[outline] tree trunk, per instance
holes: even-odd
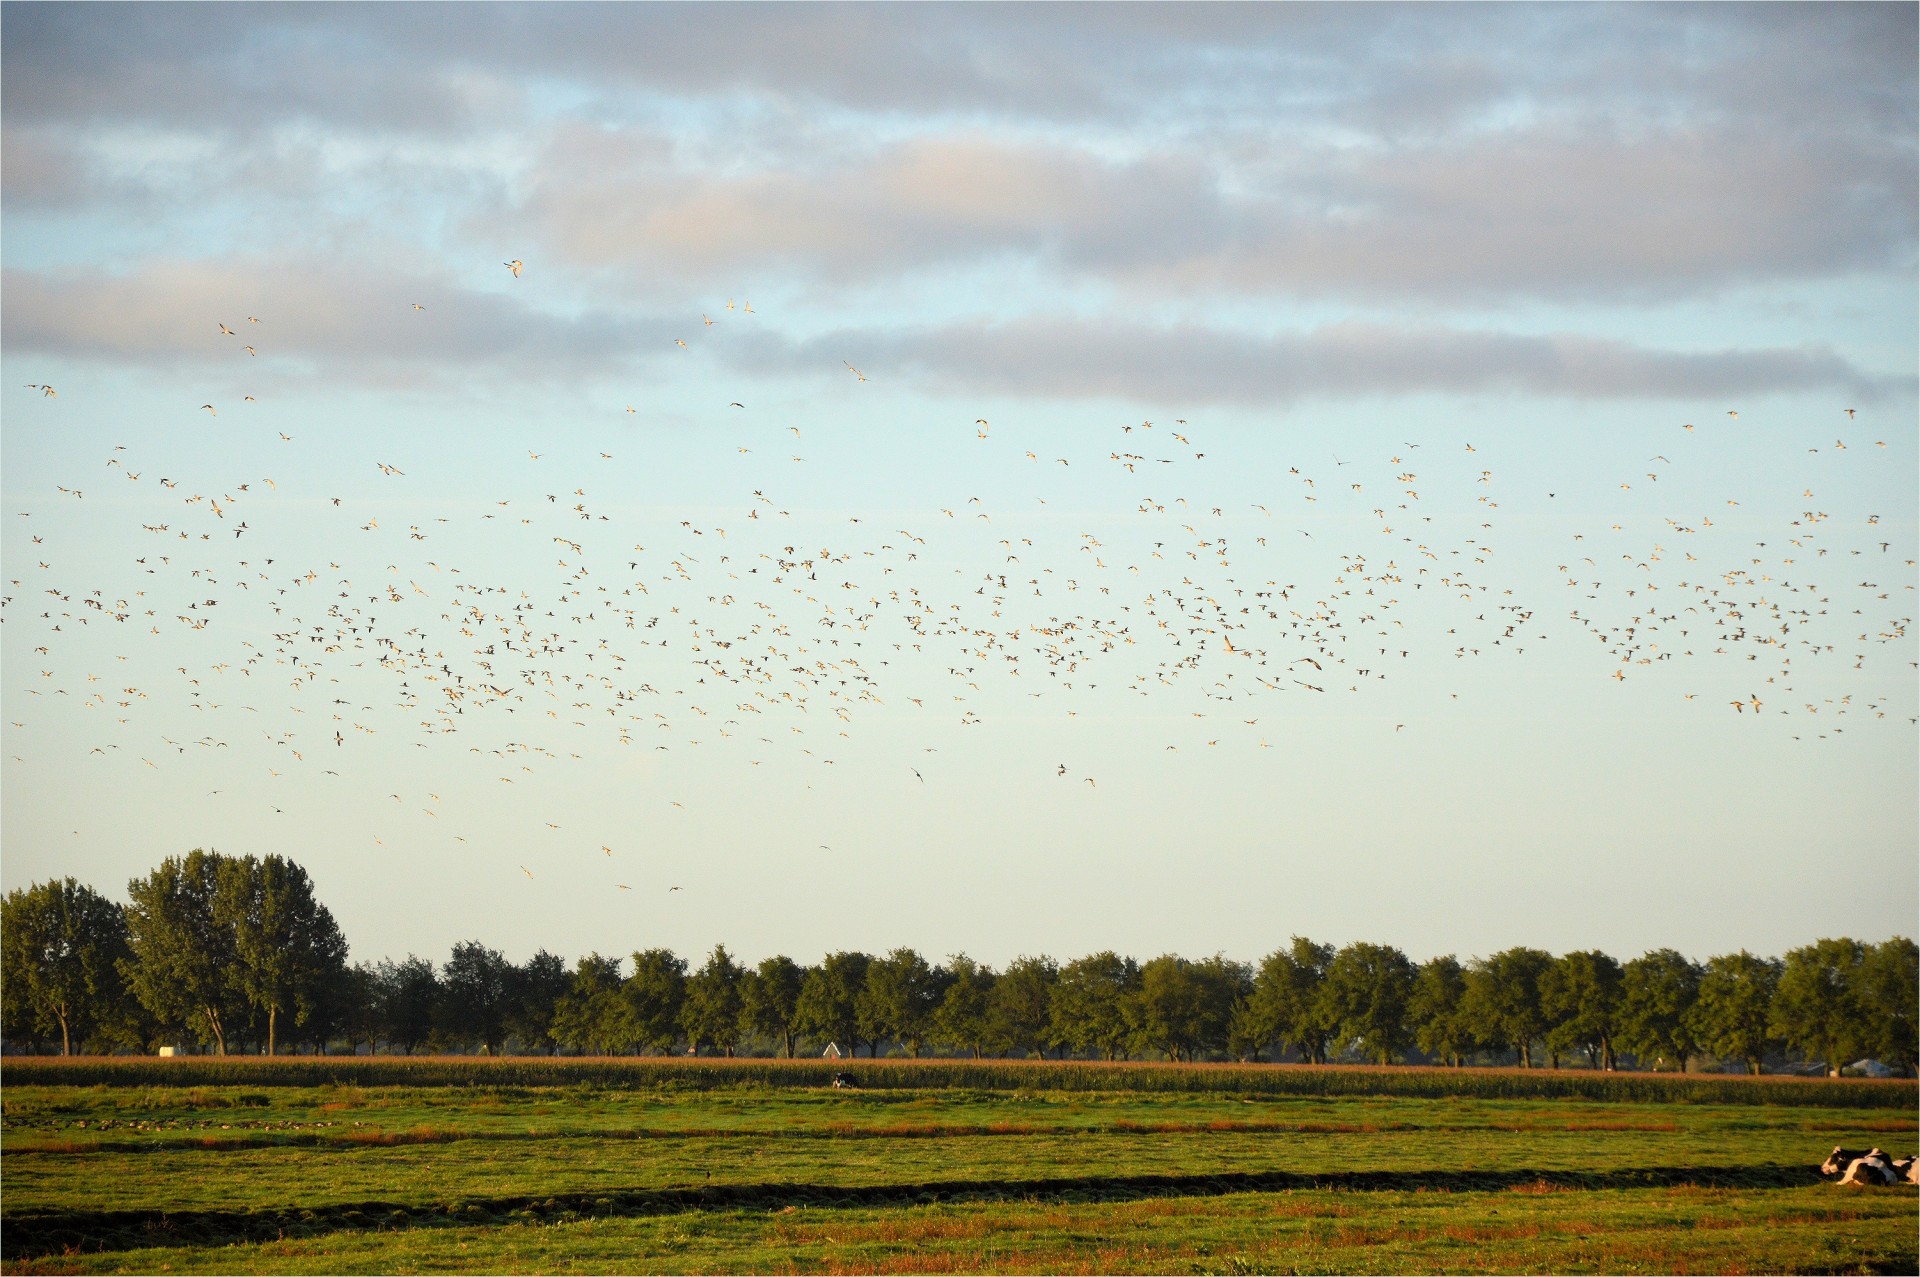
[[[63,1007],[57,1013],[61,1029],[62,1043],[62,1056],[71,1055],[69,1027],[68,1019]]]
[[[268,1011],[269,1027],[267,1056],[274,1056],[276,1052],[276,1028],[277,1008],[269,1006]]]

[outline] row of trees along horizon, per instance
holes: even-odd
[[[120,906],[70,878],[13,890],[4,897],[1,1032],[11,1050],[142,1054],[188,1039],[216,1052],[346,1051],[616,1054],[652,1053],[793,1055],[834,1043],[845,1051],[1197,1060],[1475,1064],[1776,1071],[1809,1061],[1831,1072],[1864,1055],[1912,1075],[1920,1048],[1920,959],[1913,939],[1820,939],[1775,959],[1739,952],[1696,962],[1666,947],[1623,962],[1595,949],[1558,955],[1523,946],[1462,962],[1448,955],[1417,964],[1391,945],[1357,942],[1337,947],[1299,937],[1257,962],[1162,955],[1142,963],[1106,950],[1062,964],[1047,956],[1020,956],[999,971],[958,954],[936,965],[904,946],[884,955],[835,951],[809,967],[779,954],[746,968],[718,944],[697,970],[666,948],[567,961],[543,950],[518,965],[479,941],[459,943],[440,967],[418,956],[348,964],[348,944],[302,867],[278,855],[237,857],[197,850],[129,883],[129,903]]]

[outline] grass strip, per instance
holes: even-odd
[[[1694,1103],[1912,1109],[1920,1099],[1914,1080],[1839,1079],[1489,1068],[1456,1069],[1416,1066],[1113,1063],[1082,1061],[860,1060],[856,1061],[571,1057],[443,1057],[311,1056],[303,1057],[14,1057],[5,1062],[6,1083],[45,1086],[235,1086],[594,1087],[704,1091],[745,1087],[830,1088],[835,1074],[853,1073],[861,1087],[1023,1092],[1038,1091],[1511,1099],[1574,1099],[1642,1103]]]
[[[175,1211],[141,1211],[9,1210],[0,1253],[10,1259],[158,1245],[224,1245],[355,1230],[379,1230],[504,1222],[559,1222],[591,1218],[748,1209],[865,1208],[951,1202],[1060,1201],[1125,1201],[1153,1197],[1201,1197],[1253,1192],[1539,1192],[1691,1186],[1702,1188],[1791,1188],[1820,1183],[1818,1172],[1804,1165],[1763,1164],[1715,1167],[1641,1167],[1579,1172],[1549,1170],[1268,1172],[1109,1176],[1016,1180],[964,1180],[858,1186],[782,1182],[467,1198],[435,1205],[371,1200],[311,1208]]]

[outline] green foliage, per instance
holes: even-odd
[[[56,1036],[64,1056],[77,1045],[110,1040],[117,1025],[124,1022],[124,992],[118,964],[130,958],[123,910],[70,877],[8,892],[0,906],[0,984],[4,984],[6,1032],[10,1037]]]
[[[1052,1044],[1051,996],[1059,974],[1057,965],[1051,957],[1023,955],[1014,959],[997,977],[990,992],[988,1017],[991,1035],[1014,1049],[1035,1056],[1043,1055]]]
[[[801,1031],[823,1042],[842,1044],[849,1054],[856,1054],[861,1037],[856,1002],[864,986],[870,955],[859,952],[841,951],[826,956],[819,966],[807,970],[803,978],[796,1010],[796,1018]]]
[[[1559,1054],[1579,1050],[1586,1054],[1591,1067],[1611,1069],[1616,1066],[1614,1047],[1615,1027],[1625,977],[1620,963],[1600,950],[1565,953],[1539,974],[1539,994],[1542,1014],[1549,1024],[1544,1039],[1557,1067]]]
[[[219,916],[219,878],[224,856],[197,849],[183,858],[169,857],[146,878],[129,882],[130,901],[125,913],[131,957],[120,966],[133,993],[162,1025],[184,1027],[225,1055],[229,1027],[244,1017],[247,1002],[236,978],[240,963],[234,929]]]
[[[869,964],[865,983],[857,1000],[857,1013],[864,1034],[871,1039],[891,1038],[905,1044],[913,1056],[918,1057],[933,1028],[934,1016],[944,994],[946,980],[913,949],[901,947]]]
[[[1866,948],[1854,977],[1856,1001],[1862,1015],[1866,1050],[1883,1062],[1911,1075],[1920,1051],[1920,960],[1920,951],[1912,939],[1896,937]]]
[[[715,945],[704,967],[686,979],[684,1000],[679,1019],[693,1054],[705,1045],[732,1056],[738,1038],[741,1014],[741,984],[743,973],[722,945]]]
[[[1113,1061],[1130,1053],[1132,1035],[1126,1008],[1140,989],[1140,969],[1134,961],[1108,950],[1068,963],[1060,969],[1050,1002],[1051,1038],[1073,1052]],[[1250,1038],[1249,1045],[1257,1051],[1261,1042]]]
[[[337,973],[345,968],[347,944],[329,911],[317,901],[306,870],[282,856],[269,855],[263,859],[222,857],[217,862],[213,924],[231,932],[232,951],[236,961],[230,976],[245,1001],[266,1016],[268,1055],[275,1052],[279,1015],[289,1011],[296,1024],[306,1022],[320,1006]]]
[[[440,975],[440,995],[435,1007],[434,1037],[440,1043],[460,1049],[477,1045],[488,1054],[498,1054],[505,1044],[513,968],[503,954],[476,941],[457,943]]]
[[[1862,946],[1851,938],[1825,939],[1790,951],[1785,955],[1769,1019],[1769,1029],[1810,1059],[1823,1061],[1834,1074],[1866,1045],[1870,1032],[1857,998],[1856,976],[1864,958]]]
[[[1657,1068],[1669,1062],[1684,1072],[1689,1058],[1698,1052],[1698,1044],[1693,1035],[1691,1012],[1699,990],[1700,968],[1675,950],[1667,948],[1651,951],[1625,964],[1619,1015],[1620,1037],[1623,1046]]]
[[[1269,955],[1261,962],[1254,979],[1245,1031],[1257,1041],[1281,1041],[1309,1063],[1325,1063],[1327,1056],[1327,1045],[1337,1027],[1320,995],[1321,984],[1334,952],[1333,947],[1294,935],[1289,948]]]
[[[1327,1018],[1335,1021],[1340,1039],[1357,1043],[1376,1064],[1390,1064],[1411,1045],[1408,1010],[1416,972],[1414,964],[1396,947],[1357,943],[1341,947],[1327,967],[1321,993]]]
[[[1473,1047],[1474,1037],[1461,1009],[1465,994],[1465,975],[1461,964],[1450,954],[1429,960],[1418,968],[1408,999],[1407,1011],[1416,1044],[1421,1051],[1458,1068],[1464,1054]]]
[[[1704,1050],[1722,1058],[1742,1060],[1752,1074],[1761,1072],[1763,1058],[1778,1042],[1770,1028],[1770,1014],[1782,970],[1781,963],[1754,956],[1743,950],[1736,954],[1716,956],[1703,966],[1697,996],[1689,1013],[1688,1031]]]
[[[525,964],[512,969],[508,982],[505,1028],[508,1036],[518,1040],[522,1050],[553,1052],[559,1041],[553,1031],[553,1021],[559,1001],[571,987],[571,978],[564,959],[543,949],[533,954]]]
[[[385,958],[375,966],[374,996],[377,1031],[390,1045],[410,1054],[432,1038],[435,1014],[442,992],[439,976],[430,960],[411,955],[397,964]]]
[[[686,997],[686,963],[668,949],[654,948],[633,954],[634,969],[621,988],[628,1006],[635,1037],[643,1050],[663,1053],[671,1050],[679,1035],[681,1017]]]
[[[764,959],[755,969],[742,976],[741,1024],[747,1032],[767,1035],[780,1041],[785,1056],[791,1060],[796,1053],[798,1003],[805,972],[799,965],[783,954]]]
[[[1545,1032],[1548,1022],[1541,1005],[1540,980],[1553,963],[1552,956],[1538,949],[1515,947],[1473,962],[1466,971],[1460,1012],[1477,1041],[1512,1049],[1521,1068],[1532,1067],[1532,1044]]]
[[[993,987],[997,977],[991,968],[982,966],[963,954],[951,956],[945,965],[947,979],[940,1003],[933,1014],[933,1031],[938,1039],[957,1048],[967,1050],[977,1060],[985,1050],[1004,1049],[1004,1044],[994,1036],[989,1015]]]
[[[556,1006],[551,1029],[559,1044],[571,1050],[592,1055],[610,1055],[631,1047],[639,1035],[633,1022],[630,1004],[622,994],[621,959],[604,957],[596,953],[579,959],[567,990]]]

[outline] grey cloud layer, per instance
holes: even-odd
[[[778,291],[830,326],[863,297],[911,313],[919,287],[1012,278],[1006,296],[964,296],[1002,323],[866,334],[904,366],[1042,393],[1108,394],[1124,381],[1174,399],[1486,390],[1609,396],[1831,386],[1861,397],[1889,388],[1810,336],[1714,354],[1666,351],[1579,335],[1545,338],[1497,333],[1505,308],[1641,305],[1912,271],[1919,232],[1914,5],[1878,5],[100,5],[1,5],[7,220],[50,245],[86,217],[88,260],[117,268],[62,274],[9,252],[4,338],[10,348],[149,360],[202,357],[202,345],[173,331],[240,297],[291,316],[282,340],[335,367],[407,357],[458,370],[521,360],[542,371],[629,367],[672,338],[659,316],[696,314],[714,294]],[[1276,340],[1175,323],[1214,305],[1352,315],[1354,321]],[[473,282],[504,256],[526,257],[567,292],[502,296]],[[1106,307],[1157,321],[1066,325],[1024,315]],[[770,359],[832,353],[768,340]],[[433,306],[434,324],[409,324],[413,300]]]
[[[1575,334],[1523,335],[1432,326],[1336,323],[1298,334],[1262,337],[1201,327],[1029,320],[1002,324],[957,324],[906,330],[849,329],[791,345],[769,338],[744,348],[756,366],[775,364],[791,369],[835,368],[846,351],[859,352],[859,366],[873,374],[922,380],[947,388],[1060,398],[1101,396],[1174,405],[1203,403],[1270,404],[1312,399],[1390,397],[1414,394],[1519,394],[1605,399],[1706,398],[1796,390],[1833,390],[1863,403],[1914,391],[1913,378],[1872,376],[1821,347],[1680,352]]]
[[[395,362],[486,373],[521,382],[610,371],[634,358],[636,350],[667,351],[665,318],[601,312],[556,316],[508,295],[480,292],[401,271],[353,273],[311,262],[236,262],[163,261],[135,273],[5,271],[0,280],[8,302],[0,318],[0,339],[9,350],[87,359],[172,364],[242,358],[241,343],[252,343],[274,361],[292,359],[349,381],[363,374],[382,376]],[[221,322],[237,330],[237,338],[219,334]],[[243,322],[248,313],[263,317],[257,328]]]
[[[1758,111],[1791,125],[1884,111],[1912,128],[1911,78],[1916,20],[1912,5],[1601,5],[793,4],[471,5],[43,4],[15,2],[3,6],[9,62],[4,105],[10,115],[227,121],[308,116],[367,127],[441,129],[503,106],[473,92],[480,79],[540,79],[697,98],[739,93],[906,114],[966,113],[1128,123],[1202,103],[1295,115],[1306,106],[1367,130],[1466,121],[1526,99],[1618,113]]]
[[[314,206],[328,174],[311,157],[332,130],[362,147],[418,152],[425,137],[489,141],[531,165],[524,204],[499,207],[484,228],[540,227],[553,251],[581,265],[706,281],[773,264],[817,277],[879,281],[904,272],[1021,254],[1070,277],[1152,288],[1459,302],[1668,296],[1911,263],[1916,235],[1915,8],[1903,5],[1760,6],[642,5],[41,5],[5,5],[8,206],[112,207],[145,217],[158,179],[168,200],[311,181]],[[196,158],[157,166],[88,156],[86,136],[134,129],[114,153],[185,136]],[[343,202],[406,183],[406,165],[372,163],[341,181]],[[500,185],[499,164],[475,158],[468,186]]]
[[[1037,258],[1056,271],[1158,290],[1493,302],[1508,297],[1621,299],[1682,295],[1767,280],[1818,277],[1909,261],[1915,232],[1912,157],[1846,143],[1810,150],[1742,130],[1627,139],[1605,132],[1527,131],[1414,153],[1368,149],[1355,154],[1271,157],[1257,174],[1168,151],[1112,162],[1073,148],[960,136],[908,141],[816,170],[730,174],[685,171],[668,155],[611,166],[593,147],[561,146],[548,153],[525,211],[571,261],[695,277],[774,266],[837,279],[880,280],[900,272],[1019,255]]]

